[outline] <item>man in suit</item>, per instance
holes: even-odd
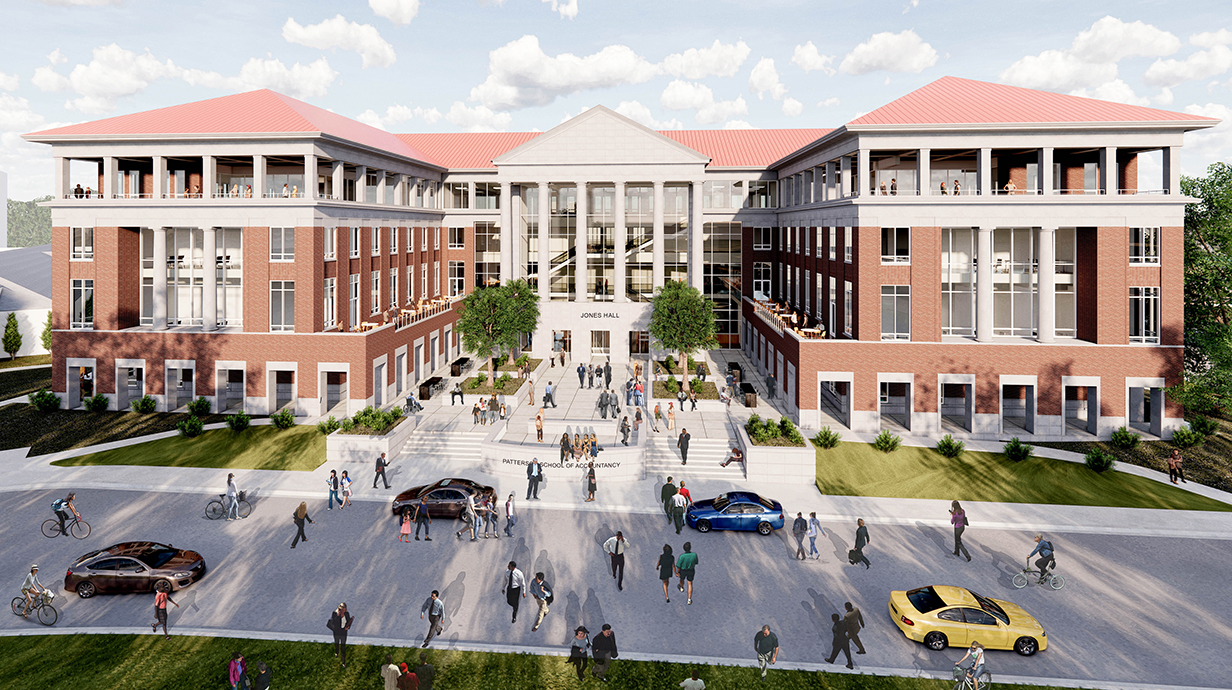
[[[430,622],[429,630],[423,642],[422,647],[427,648],[433,636],[441,634],[443,630],[441,626],[441,622],[444,612],[443,603],[439,598],[439,591],[433,590],[428,598],[421,607],[421,621],[426,613]]]
[[[672,498],[677,492],[677,488],[673,482],[673,478],[668,476],[665,483],[661,489],[661,498],[664,510],[669,519],[669,525],[672,521]]]
[[[591,672],[594,677],[606,683],[605,675],[611,665],[613,659],[618,656],[615,636],[610,625],[605,623],[602,627],[602,631],[592,639],[592,651],[594,662]]]
[[[502,593],[506,595],[507,602],[512,608],[512,622],[516,624],[516,618],[521,598],[526,598],[524,573],[518,568],[516,562],[510,560],[503,580]]]
[[[603,367],[603,371],[605,382],[605,388],[610,388],[611,383],[612,379],[612,370],[610,364],[610,362],[606,362]]]
[[[540,482],[543,480],[543,473],[542,468],[536,457],[527,467],[528,486],[526,500],[538,499],[538,491]]]
[[[832,615],[832,648],[831,655],[825,660],[829,663],[833,663],[840,652],[844,653],[847,659],[847,669],[853,669],[853,665],[850,652],[850,645],[847,633],[847,627],[844,621],[840,617],[837,612]]]
[[[576,370],[579,380],[579,388],[585,387],[586,366],[580,362]]]
[[[607,540],[603,545],[604,551],[609,554],[610,558],[613,578],[618,580],[618,590],[623,590],[623,579],[625,560],[624,554],[627,548],[627,543],[621,531],[617,531],[615,535]]]
[[[865,623],[860,610],[854,607],[851,602],[845,602],[845,608],[846,612],[843,617],[847,630],[847,636],[855,645],[857,649],[857,654],[865,654],[865,650],[860,640],[858,635],[861,628],[865,627]]]
[[[605,389],[601,392],[597,403],[602,419],[607,419],[608,407],[608,395]]]
[[[687,455],[691,436],[686,429],[682,428],[678,441],[677,447],[680,449],[682,460],[682,465],[687,464]]]
[[[863,519],[858,519],[857,523],[858,527],[856,532],[854,549],[860,557],[855,561],[865,563],[867,569],[871,568],[871,563],[863,553],[863,548],[870,543],[869,534]]]
[[[385,474],[385,470],[389,463],[386,461],[386,453],[382,452],[376,461],[376,469],[373,488],[377,489],[377,478],[383,481],[385,485],[385,489],[389,489],[390,485]]]

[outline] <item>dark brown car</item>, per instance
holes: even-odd
[[[456,478],[447,478],[431,484],[414,487],[398,494],[392,502],[392,514],[399,515],[404,507],[412,509],[418,503],[421,496],[426,496],[427,513],[434,518],[460,518],[466,503],[467,494],[473,496],[477,505],[485,493],[495,497],[495,488],[466,479]]]
[[[68,570],[65,577],[64,590],[75,592],[82,598],[89,598],[98,593],[124,593],[158,591],[170,592],[184,588],[203,577],[207,569],[205,562],[198,552],[176,549],[172,546],[153,542],[127,542],[89,553],[79,558]]]

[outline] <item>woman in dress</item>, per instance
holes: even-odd
[[[572,455],[574,460],[580,459],[582,452],[582,442],[579,434],[575,433],[573,438]]]
[[[535,424],[537,437],[537,441],[542,444],[543,440],[544,410],[541,408],[537,414],[535,420]]]
[[[352,480],[345,469],[341,474],[340,481],[343,497],[343,504],[339,509],[343,509],[351,504],[350,498],[352,494],[352,488],[351,490]]]
[[[593,461],[589,465],[586,477],[587,483],[587,489],[588,495],[585,500],[592,503],[595,499],[596,485],[596,477]]]
[[[590,444],[590,456],[592,460],[597,458],[597,454],[599,450],[599,444],[596,435],[592,433],[589,438]]]
[[[675,414],[673,404],[669,402],[669,405],[667,415],[667,426],[669,433],[675,430]]]
[[[402,513],[402,518],[400,532],[399,541],[405,543],[409,543],[408,537],[411,535],[411,523],[409,510],[404,509]]]
[[[672,547],[668,544],[665,544],[662,553],[657,562],[660,577],[666,602],[670,604],[670,598],[668,592],[668,585],[670,580],[673,576],[675,561],[672,551]]]
[[[560,441],[560,462],[564,463],[569,456],[571,455],[572,451],[567,432],[562,434]]]
[[[636,434],[642,422],[642,411],[640,407],[636,409],[633,425],[633,429]]]

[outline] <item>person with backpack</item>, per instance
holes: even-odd
[[[1039,570],[1039,583],[1043,584],[1046,579],[1047,568],[1050,566],[1055,567],[1054,549],[1050,541],[1044,539],[1041,534],[1037,534],[1034,538],[1036,545],[1034,549],[1028,554],[1027,561],[1037,554],[1040,556],[1035,565]]]
[[[798,512],[792,527],[792,534],[797,543],[797,547],[794,558],[802,560],[807,560],[807,555],[803,546],[803,541],[808,531],[808,525],[801,512]]]
[[[549,611],[549,606],[553,598],[550,587],[545,581],[545,576],[543,572],[537,572],[529,587],[531,595],[535,600],[538,607],[538,612],[535,623],[532,628],[532,632],[537,631],[546,615]]]
[[[353,617],[347,610],[346,603],[341,603],[333,612],[326,626],[333,632],[334,646],[334,657],[340,657],[342,668],[346,668],[346,652],[347,634],[353,622]]]
[[[75,492],[69,492],[66,498],[54,501],[51,506],[53,511],[59,520],[59,525],[61,533],[67,536],[66,523],[69,519],[69,511],[78,519],[81,517],[74,507]]]
[[[962,535],[967,525],[969,524],[965,513],[958,501],[954,500],[949,512],[951,516],[951,522],[954,529],[954,547],[953,556],[959,556],[960,550],[968,562],[972,560],[970,555],[962,542]]]

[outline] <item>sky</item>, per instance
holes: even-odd
[[[0,169],[9,172],[9,196],[23,200],[53,192],[50,147],[20,140],[23,133],[267,87],[393,132],[514,131],[546,130],[598,103],[657,129],[836,127],[945,75],[1140,104],[1220,118],[1221,126],[1186,136],[1181,172],[1200,176],[1211,162],[1232,160],[1232,7],[1224,0],[1177,3],[1160,0],[1108,2],[1043,0],[1003,3],[951,0],[657,0],[300,0],[296,2],[209,0],[0,0]],[[1158,188],[1158,155],[1140,165],[1145,188]]]

